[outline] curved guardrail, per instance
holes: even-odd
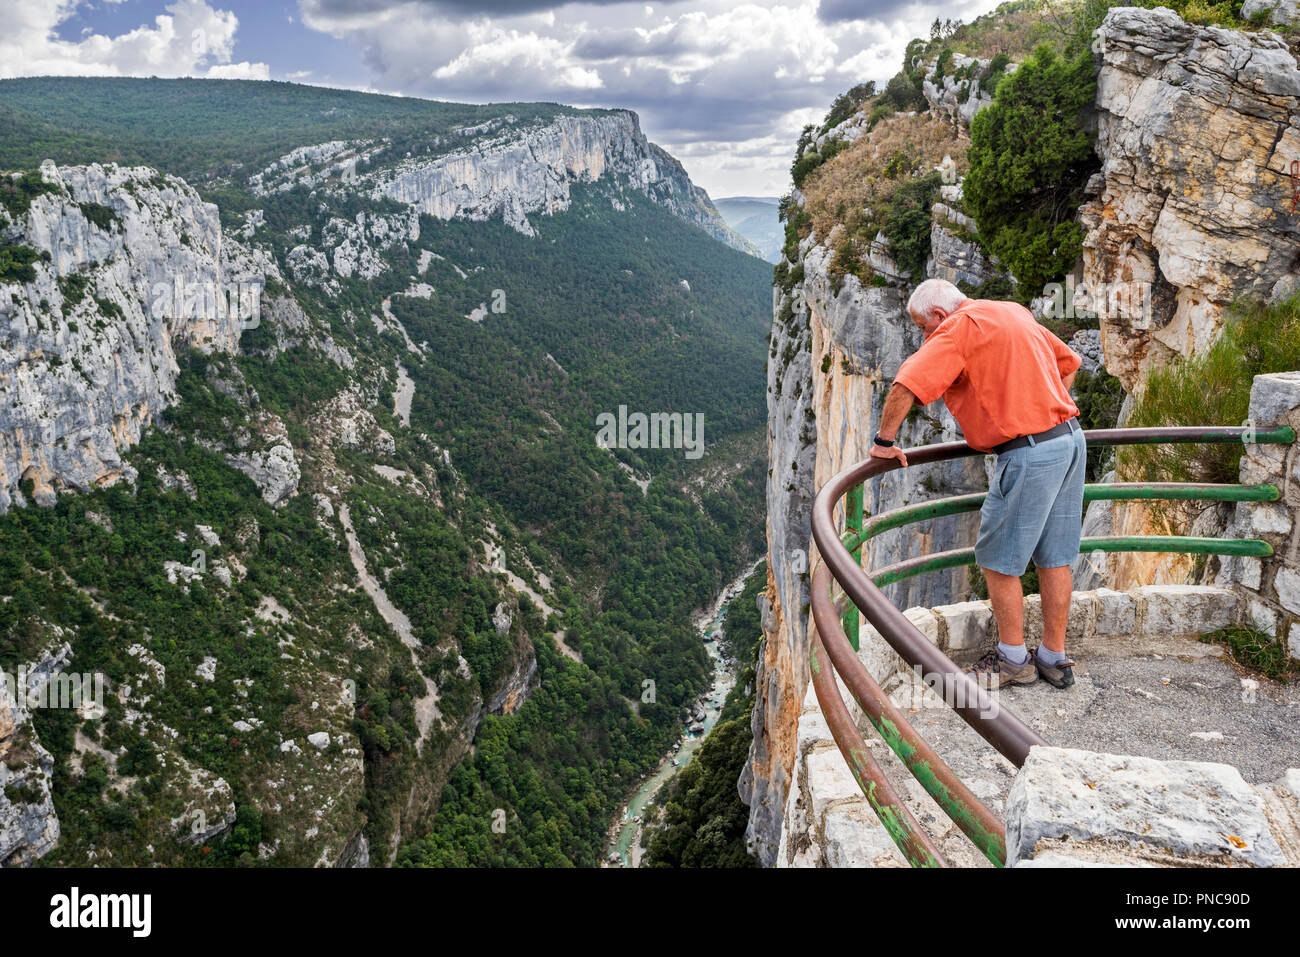
[[[812,612],[816,628],[810,651],[810,672],[818,701],[835,741],[868,800],[906,859],[914,866],[947,866],[934,840],[905,808],[853,721],[834,679],[837,673],[878,733],[948,816],[989,860],[1000,867],[1005,861],[1005,827],[922,738],[868,672],[857,655],[861,613],[909,666],[921,669],[927,681],[973,729],[1016,766],[1022,766],[1030,748],[1047,742],[1004,706],[995,705],[985,689],[964,673],[887,599],[879,588],[911,576],[974,563],[974,549],[960,549],[907,559],[867,573],[861,566],[862,545],[880,533],[939,516],[979,510],[986,493],[960,495],[901,508],[863,520],[864,484],[877,475],[900,468],[897,460],[872,458],[841,471],[820,490],[813,505],[812,534],[822,559],[811,580]],[[1084,436],[1090,445],[1161,443],[1232,443],[1291,444],[1296,434],[1288,426],[1264,430],[1235,427],[1173,427],[1167,428],[1088,430]],[[1190,483],[1112,483],[1085,486],[1085,500],[1147,500],[1272,501],[1281,497],[1276,486]],[[1174,536],[1085,537],[1079,551],[1153,551],[1266,557],[1273,552],[1267,541]],[[960,441],[905,450],[910,466],[985,454]],[[845,502],[845,531],[837,532],[834,514],[839,501]],[[832,593],[832,579],[843,592],[838,599]]]

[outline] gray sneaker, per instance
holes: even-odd
[[[1013,663],[999,649],[994,648],[965,670],[981,687],[991,690],[1006,685],[1024,685],[1034,683],[1039,678],[1039,671],[1035,666],[1035,661],[1032,655],[1019,665]]]
[[[1036,649],[1030,655],[1039,675],[1050,684],[1057,688],[1063,689],[1072,686],[1075,682],[1073,667],[1076,663],[1068,658],[1054,667],[1041,662]]]

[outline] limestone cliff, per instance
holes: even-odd
[[[51,791],[54,762],[52,756],[40,743],[32,726],[29,701],[38,699],[52,672],[67,663],[70,649],[66,643],[58,643],[43,653],[39,659],[2,676],[0,683],[0,866],[26,866],[52,849],[59,839],[60,829]]]
[[[1104,164],[1092,186],[1097,195],[1080,213],[1088,232],[1083,254],[1084,280],[1092,290],[1116,288],[1116,296],[1098,304],[1106,366],[1132,392],[1146,367],[1205,348],[1222,325],[1226,307],[1244,293],[1265,296],[1293,284],[1300,256],[1289,164],[1300,155],[1300,70],[1285,43],[1272,33],[1246,33],[1187,24],[1168,9],[1113,8],[1098,31],[1097,151]],[[1138,284],[1150,284],[1149,300],[1140,297]]]
[[[410,206],[414,210],[443,220],[459,217],[480,220],[499,217],[526,236],[536,234],[528,216],[553,214],[569,207],[573,183],[601,183],[617,208],[619,189],[634,189],[728,245],[762,258],[754,245],[728,228],[704,190],[692,183],[681,163],[644,137],[636,113],[622,110],[565,113],[529,124],[512,115],[457,132],[459,138],[470,141],[434,156],[408,157],[384,164],[383,149],[367,142],[332,142],[294,151],[254,176],[256,189],[265,193],[282,191],[297,185],[314,186],[338,175],[351,190],[364,189]],[[357,173],[358,164],[370,162],[378,153],[377,170]]]
[[[34,197],[28,210],[17,215],[0,210],[0,233],[7,242],[37,252],[30,281],[0,283],[0,512],[26,501],[21,485],[28,480],[36,502],[49,505],[60,488],[85,489],[116,481],[130,472],[122,456],[174,396],[178,352],[192,346],[206,352],[235,351],[242,327],[256,325],[265,277],[276,274],[275,264],[222,234],[217,210],[183,182],[148,169],[96,165],[58,168],[47,162],[39,172],[50,190]]]

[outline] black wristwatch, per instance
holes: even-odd
[[[893,447],[895,443],[893,440],[884,440],[877,434],[873,440],[874,444],[884,447]]]

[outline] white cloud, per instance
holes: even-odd
[[[6,26],[0,37],[0,77],[48,75],[120,76],[124,75],[211,76],[268,79],[270,71],[265,63],[232,62],[238,18],[231,12],[215,9],[202,0],[177,0],[165,6],[166,13],[154,17],[153,26],[141,26],[113,37],[87,32],[77,41],[59,39],[56,28],[74,14],[80,0],[10,0],[5,9]]]
[[[819,121],[837,94],[869,78],[882,83],[900,69],[905,44],[914,36],[927,35],[934,16],[969,18],[993,8],[998,0],[962,0],[926,3],[900,0],[751,0],[737,5],[721,0],[689,0],[653,7],[643,1],[556,3],[542,17],[531,0],[514,3],[517,13],[501,12],[512,4],[498,0],[470,9],[460,0],[299,0],[300,19],[309,27],[355,42],[377,88],[439,98],[475,101],[550,100],[636,109],[649,136],[685,162],[693,178],[715,195],[786,191],[792,149],[803,123]],[[820,16],[829,1],[835,16]]]
[[[592,90],[604,85],[597,70],[581,66],[569,56],[569,45],[558,39],[540,36],[536,33],[474,25],[470,27],[469,45],[451,61],[434,69],[431,74],[436,80],[461,83],[467,80],[472,86],[509,77],[511,83],[538,83],[541,87],[557,90]]]

